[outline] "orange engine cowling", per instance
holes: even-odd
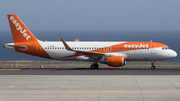
[[[124,57],[120,56],[110,56],[112,57],[107,57],[102,60],[101,63],[104,63],[109,65],[107,66],[120,67],[125,65]]]

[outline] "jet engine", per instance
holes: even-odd
[[[100,60],[100,63],[108,64],[108,66],[119,67],[126,65],[125,64],[124,57],[120,56],[109,56],[111,57],[106,57]]]

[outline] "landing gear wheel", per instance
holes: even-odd
[[[91,69],[95,69],[95,65],[93,63],[91,66]]]
[[[92,64],[91,67],[91,69],[98,69],[99,65],[97,64]]]
[[[155,69],[155,66],[152,66],[151,69]]]
[[[95,65],[95,69],[98,69],[99,65],[97,64],[93,64]]]
[[[154,61],[152,61],[151,64],[151,66],[152,64],[151,69],[155,69],[156,68],[154,64]]]

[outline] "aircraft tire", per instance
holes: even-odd
[[[151,69],[155,69],[155,66],[152,66]]]
[[[95,64],[95,69],[98,69],[99,65],[97,64]]]
[[[97,64],[92,64],[91,67],[91,69],[98,69],[99,65]]]

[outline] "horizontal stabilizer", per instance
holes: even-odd
[[[28,48],[28,46],[20,45],[22,46],[12,45],[5,44],[4,47],[5,48],[12,48],[10,49],[15,48],[17,48],[21,50],[27,50]]]

